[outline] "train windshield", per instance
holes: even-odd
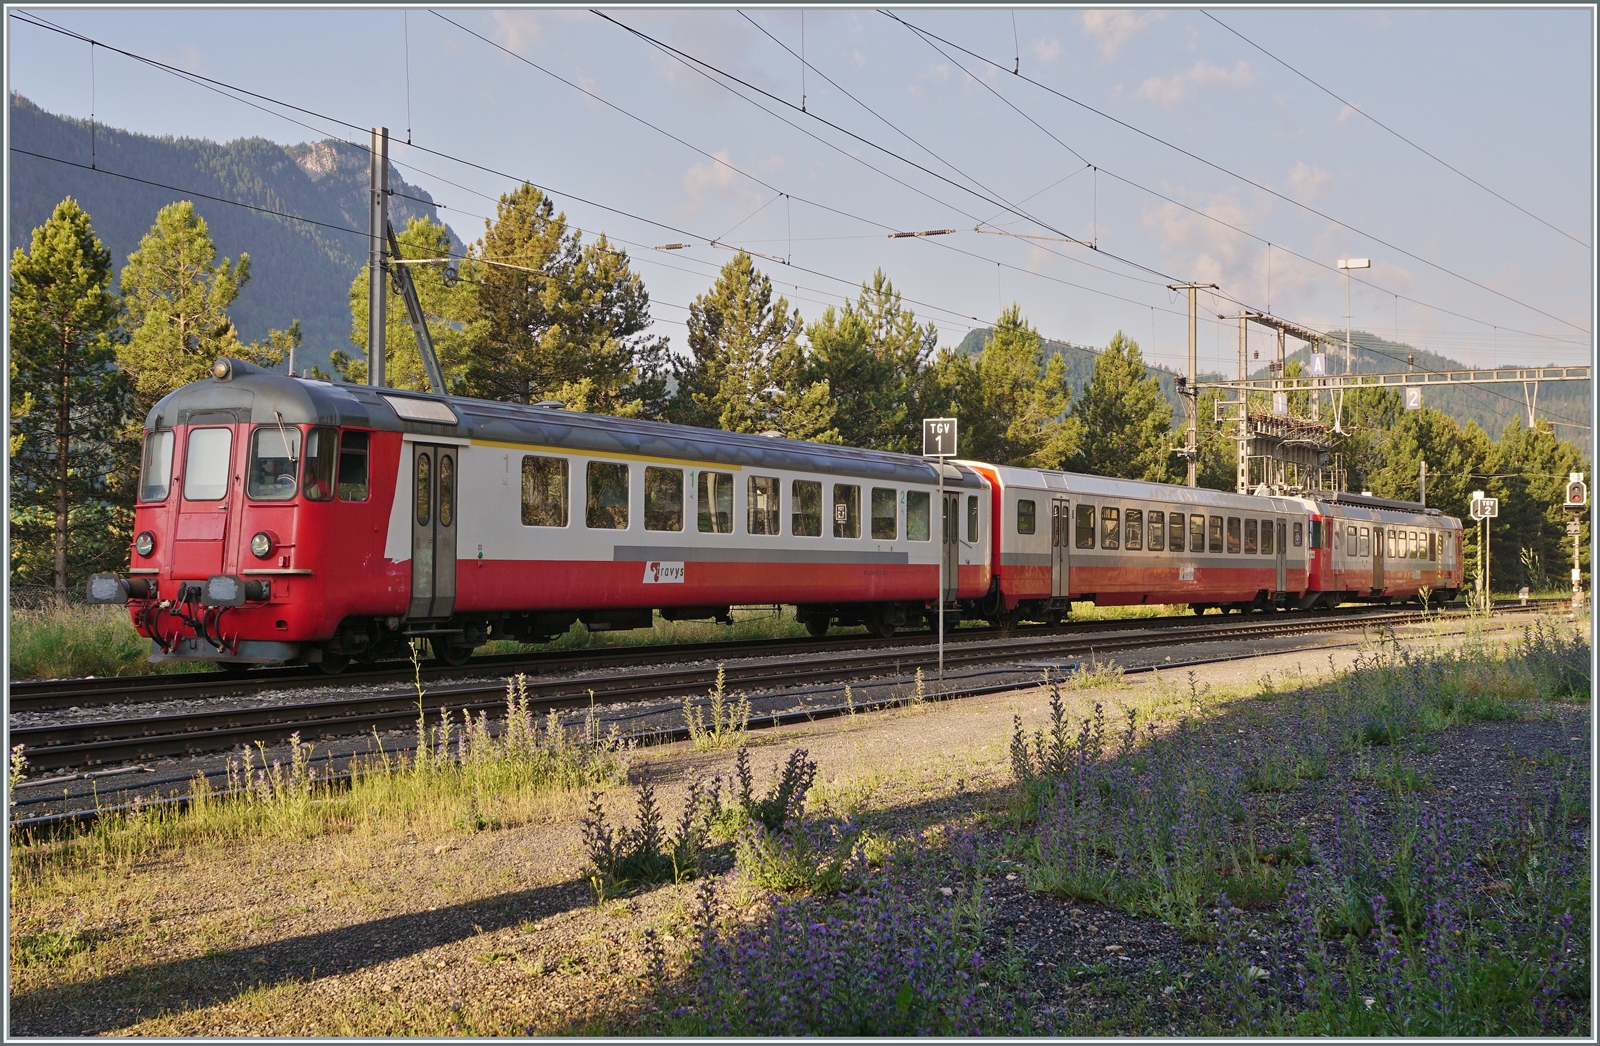
[[[139,500],[146,502],[160,502],[166,500],[170,487],[174,438],[172,430],[155,430],[146,435],[139,493]]]
[[[301,432],[297,429],[284,426],[263,426],[256,429],[253,440],[247,492],[251,498],[261,500],[290,500],[296,495],[298,467],[301,454]]]

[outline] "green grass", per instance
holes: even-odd
[[[12,679],[124,676],[162,672],[185,672],[213,670],[211,662],[149,662],[150,640],[135,631],[126,607],[111,605],[70,605],[64,608],[18,609],[11,614],[9,668]]]

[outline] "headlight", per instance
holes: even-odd
[[[155,548],[155,539],[153,534],[147,530],[138,534],[135,541],[135,550],[142,558],[151,556]]]
[[[272,553],[273,543],[271,535],[266,532],[259,532],[251,538],[250,546],[252,554],[260,559],[265,559]]]

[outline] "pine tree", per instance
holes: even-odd
[[[473,251],[479,284],[475,292],[483,330],[463,369],[466,390],[469,395],[520,402],[557,399],[576,409],[628,416],[657,416],[666,405],[665,339],[644,334],[650,324],[649,299],[640,276],[631,271],[626,252],[612,247],[603,236],[587,246],[540,190],[527,183],[500,198],[496,216]]]
[[[1570,517],[1580,521],[1580,564],[1588,566],[1588,514],[1572,514],[1562,507],[1569,473],[1582,472],[1589,477],[1589,464],[1579,447],[1557,438],[1548,422],[1541,419],[1530,429],[1519,415],[1514,415],[1488,452],[1483,468],[1486,477],[1476,485],[1499,500],[1499,516],[1493,521],[1491,582],[1502,591],[1525,584],[1535,588],[1569,589],[1573,542],[1564,529]],[[1430,457],[1429,504],[1433,504],[1433,462]]]
[[[668,416],[682,423],[739,432],[778,431],[791,438],[838,443],[839,435],[832,423],[834,408],[827,380],[806,380],[804,355],[796,340],[803,321],[781,295],[774,299],[771,280],[756,269],[750,256],[742,252],[724,266],[711,289],[691,303],[687,326],[690,357],[676,365],[677,388]]]
[[[397,236],[403,259],[440,259],[440,265],[405,265],[413,282],[448,391],[459,394],[465,386],[467,370],[489,323],[479,313],[477,299],[479,265],[463,261],[452,286],[446,277],[444,260],[450,257],[450,241],[447,227],[424,216],[411,220]],[[431,388],[403,298],[397,291],[386,294],[385,381],[390,388],[426,391]],[[349,296],[352,321],[351,341],[361,348],[355,354],[336,351],[330,362],[342,380],[363,383],[367,380],[366,348],[368,329],[368,266],[363,266],[351,285]]]
[[[128,385],[115,365],[121,307],[111,288],[111,255],[94,235],[89,216],[68,196],[32,235],[31,250],[13,252],[9,306],[12,430],[10,434],[12,570],[17,582],[52,584],[62,602],[70,585],[94,570],[127,565],[131,485],[117,467],[128,457],[121,441],[130,401]]]
[[[1147,372],[1138,344],[1118,331],[1095,361],[1093,376],[1071,411],[1079,425],[1083,441],[1072,462],[1077,469],[1091,474],[1163,482],[1172,478],[1172,408],[1161,392],[1158,378]]]
[[[1054,353],[1046,362],[1039,333],[1022,316],[1016,303],[1002,313],[981,353],[968,356],[946,348],[935,361],[931,380],[935,401],[959,419],[959,451],[963,457],[1011,465],[1059,469],[1078,448],[1079,424],[1066,413],[1071,393],[1063,359]]]
[[[807,383],[826,382],[833,395],[833,423],[846,445],[900,452],[915,452],[920,449],[920,420],[926,395],[927,365],[937,345],[937,328],[931,323],[919,327],[913,311],[903,308],[900,294],[880,269],[863,286],[858,300],[838,310],[829,307],[820,319],[806,327],[808,347],[804,355],[804,371]]]
[[[121,290],[131,336],[118,352],[120,363],[132,382],[142,412],[167,393],[187,383],[206,377],[216,358],[227,355],[269,367],[281,363],[291,342],[299,343],[298,325],[270,333],[266,343],[241,343],[227,311],[250,279],[249,256],[241,253],[237,263],[225,258],[218,264],[206,222],[187,200],[162,207],[151,229],[128,258],[120,276]]]

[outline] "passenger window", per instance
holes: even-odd
[[[1129,550],[1143,550],[1143,511],[1136,509],[1128,509],[1125,514],[1124,547]]]
[[[874,540],[895,540],[898,536],[898,522],[897,493],[894,489],[873,487],[871,493],[871,533]]]
[[[1148,514],[1148,548],[1152,551],[1163,551],[1165,547],[1165,512],[1152,510]]]
[[[1031,535],[1036,532],[1036,503],[1032,500],[1018,500],[1016,514],[1016,530],[1018,534]]]
[[[1410,557],[1414,559],[1420,558],[1419,547],[1419,533],[1410,531],[1408,539],[1408,550]]]
[[[260,426],[254,432],[247,490],[251,499],[268,500],[286,500],[295,497],[302,435],[299,429],[279,426]],[[191,436],[191,458],[194,452],[194,438]],[[227,430],[209,429],[200,432],[218,432]],[[222,483],[226,486],[226,465]],[[186,497],[188,494],[188,483],[186,478]]]
[[[431,456],[425,452],[417,455],[415,482],[415,510],[416,526],[427,527],[432,519],[431,509],[432,472],[431,465]]]
[[[143,502],[164,502],[169,494],[172,465],[173,435],[172,430],[156,430],[146,435],[141,472],[139,500]]]
[[[977,543],[979,536],[979,512],[978,499],[976,495],[968,495],[966,506],[966,527],[968,543]]]
[[[1244,520],[1245,529],[1244,534],[1244,552],[1248,554],[1257,554],[1258,521],[1254,518]]]
[[[698,480],[698,528],[700,532],[713,533],[732,533],[734,476],[728,473],[701,471]]]
[[[1261,550],[1262,554],[1270,555],[1274,553],[1274,533],[1275,521],[1270,519],[1261,520]]]
[[[649,466],[645,468],[644,485],[644,526],[646,530],[676,532],[683,530],[683,470]]]
[[[1168,530],[1168,551],[1183,552],[1185,548],[1185,515],[1180,512],[1174,512],[1169,515]]]
[[[1189,518],[1190,522],[1189,533],[1189,552],[1194,553],[1202,553],[1206,551],[1206,516],[1191,514]],[[1220,532],[1218,540],[1220,549]]]
[[[793,536],[820,537],[822,533],[822,484],[817,481],[806,481],[794,480],[791,487],[792,521],[792,531]]]
[[[318,427],[308,431],[305,444],[306,448],[302,492],[307,499],[313,501],[326,501],[332,499],[334,492],[334,472],[338,438],[337,429]]]
[[[1226,548],[1228,554],[1238,554],[1241,550],[1240,518],[1235,517],[1227,517],[1227,539]]]
[[[587,464],[586,527],[593,529],[627,529],[629,512],[629,470],[627,464],[592,461]]]
[[[231,465],[231,451],[232,431],[227,428],[203,428],[190,431],[183,482],[185,499],[192,501],[220,500],[227,495]]]
[[[1396,551],[1396,532],[1392,529],[1386,530],[1386,540],[1387,558],[1397,558]]]
[[[1301,547],[1303,540],[1303,522],[1294,522],[1292,529],[1292,542],[1294,547]]]
[[[908,491],[907,496],[907,539],[918,541],[927,541],[931,539],[931,497],[928,491]]]
[[[1347,526],[1345,532],[1346,537],[1345,546],[1346,555],[1352,557],[1358,556],[1359,552],[1358,529],[1353,526]]]
[[[340,446],[337,477],[337,492],[340,501],[361,502],[368,500],[370,492],[369,475],[369,434],[365,432],[343,432],[340,437]]]
[[[450,527],[453,521],[453,513],[455,477],[455,462],[454,455],[448,452],[441,452],[438,460],[439,476],[439,498],[438,513],[440,527]]]
[[[860,486],[845,484],[833,484],[833,536],[837,538],[859,538],[860,534]]]
[[[528,455],[522,458],[522,492],[521,523],[526,526],[565,527],[568,523],[568,486],[569,466],[568,459]]]
[[[1359,529],[1358,556],[1371,556],[1370,530],[1366,526]]]
[[[1101,517],[1101,549],[1118,549],[1120,532],[1120,509],[1108,506],[1102,508]]]
[[[1223,518],[1219,516],[1209,516],[1209,552],[1214,553],[1223,553]]]
[[[1075,534],[1075,547],[1082,549],[1092,549],[1095,545],[1095,506],[1081,504],[1076,507]]]
[[[780,496],[780,481],[775,477],[751,476],[748,483],[747,498],[748,532],[757,535],[779,535],[781,531]]]

